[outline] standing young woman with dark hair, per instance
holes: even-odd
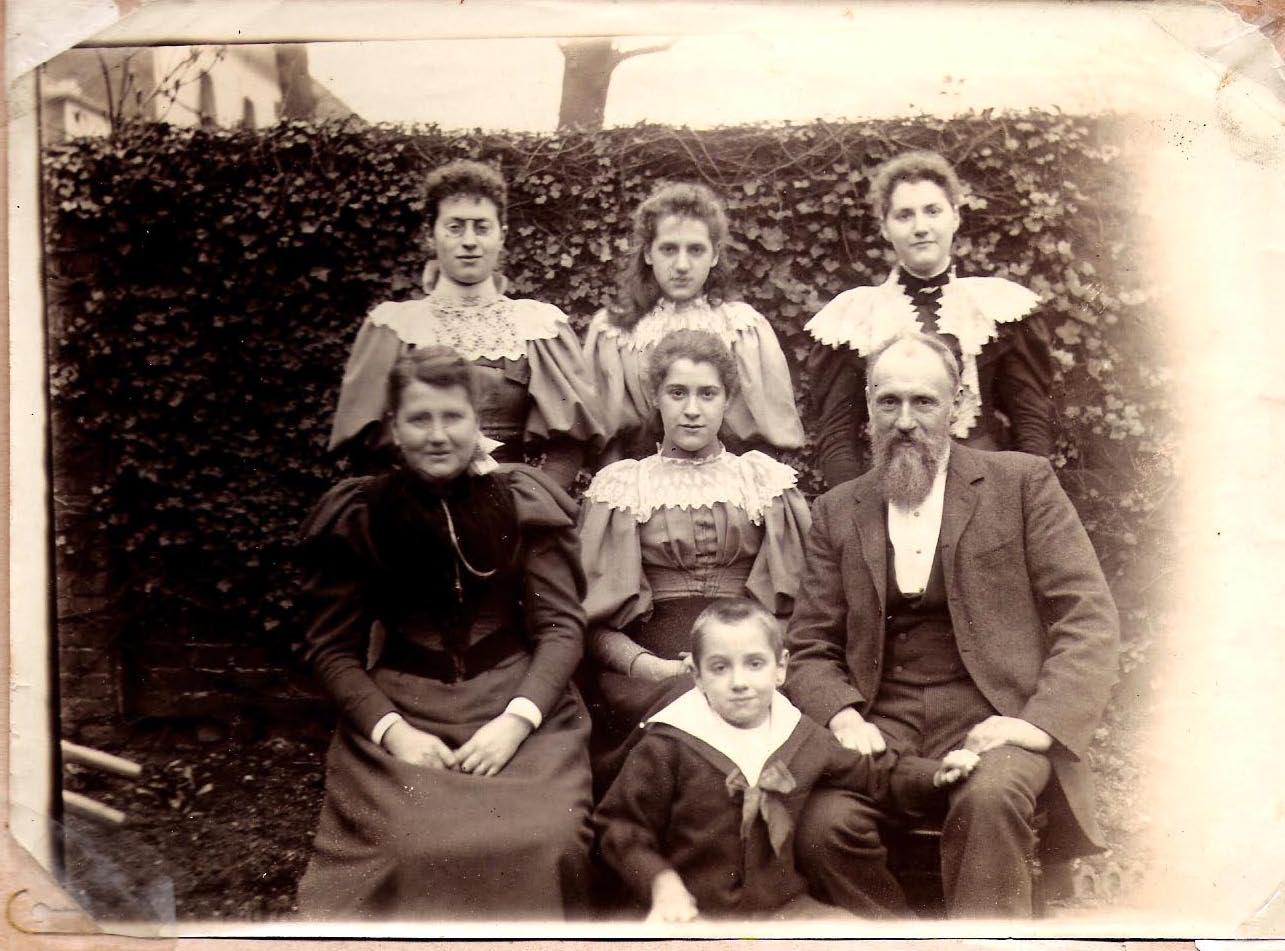
[[[1047,457],[1053,452],[1052,369],[1047,326],[1037,313],[1039,296],[1015,282],[996,277],[962,276],[953,262],[953,241],[960,222],[961,184],[951,164],[934,152],[908,152],[885,163],[873,174],[870,199],[882,236],[892,247],[898,263],[884,284],[845,290],[819,312],[805,327],[816,342],[808,365],[818,463],[830,487],[865,472],[865,362],[868,355],[901,332],[918,330],[938,337],[959,359],[962,371],[960,404],[950,435],[967,445],[985,449],[1014,449]]]
[[[494,455],[504,461],[522,461],[524,454],[544,454],[543,469],[565,489],[573,483],[587,449],[598,449],[605,436],[595,406],[597,402],[577,339],[565,315],[551,304],[507,297],[497,285],[497,268],[504,241],[508,191],[500,174],[483,163],[461,160],[446,164],[429,174],[425,187],[427,218],[436,267],[429,270],[433,283],[427,298],[380,304],[363,322],[347,363],[329,443],[332,450],[358,440],[370,448],[387,447],[385,382],[396,359],[413,347],[448,345],[468,359],[479,384],[477,409],[482,433],[503,444]]]
[[[741,382],[740,392],[726,407],[726,433],[735,448],[765,446],[793,450],[804,443],[786,358],[769,322],[748,304],[732,299],[726,250],[728,223],[722,204],[710,189],[700,184],[678,183],[659,186],[635,211],[631,254],[621,275],[615,302],[592,319],[585,343],[585,357],[602,404],[611,447],[602,462],[625,457],[638,458],[653,453],[660,435],[651,424],[655,400],[645,378],[649,353],[668,332],[687,329],[711,332],[731,350]]]

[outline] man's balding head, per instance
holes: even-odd
[[[867,360],[867,396],[875,376],[876,367],[887,357],[902,361],[909,360],[913,364],[923,360],[925,350],[932,358],[923,369],[931,375],[928,365],[935,360],[945,372],[947,377],[946,385],[949,393],[953,395],[959,387],[960,373],[958,362],[950,349],[937,338],[919,332],[909,332],[895,336],[871,353]]]
[[[948,348],[936,339],[917,333],[897,337],[867,358],[867,400],[874,469],[886,498],[896,504],[916,505],[926,497],[949,450],[951,421],[958,402],[959,372],[955,358]]]

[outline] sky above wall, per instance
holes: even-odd
[[[446,128],[549,130],[556,124],[562,69],[559,35],[610,35],[625,49],[673,40],[670,50],[627,60],[616,70],[606,111],[607,125],[646,121],[702,127],[758,121],[777,122],[925,114],[947,115],[986,108],[1054,107],[1077,113],[1105,109],[1183,114],[1194,100],[1207,100],[1229,73],[1250,79],[1285,103],[1285,74],[1278,55],[1251,26],[1209,0],[1168,0],[1154,3],[964,2],[742,2],[734,4],[673,0],[649,3],[470,0],[469,4],[414,0],[149,0],[121,20],[113,0],[8,0],[8,71],[20,73],[75,42],[120,45],[311,41],[312,72],[369,121],[434,122]]]
[[[1180,112],[1190,97],[1204,95],[1219,78],[1218,62],[1183,48],[1202,38],[1216,55],[1246,33],[1244,26],[1215,8],[1106,4],[875,4],[846,6],[809,5],[759,10],[750,22],[684,24],[685,32],[624,37],[616,42],[623,49],[674,40],[671,49],[626,60],[614,73],[605,116],[608,126],[646,121],[702,127],[758,121],[801,121],[925,114],[947,115],[985,108],[1057,107],[1073,113],[1106,109]],[[435,122],[446,128],[549,130],[556,125],[563,60],[554,37],[312,44],[310,58],[312,73],[368,120]]]

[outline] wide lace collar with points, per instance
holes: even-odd
[[[669,508],[697,509],[722,503],[735,506],[745,511],[753,524],[760,524],[767,509],[775,499],[797,484],[797,472],[756,449],[738,456],[721,447],[717,454],[701,459],[682,459],[655,455],[639,460],[621,460],[606,467],[597,474],[586,493],[589,499],[629,513],[640,522],[646,522],[658,509]]]

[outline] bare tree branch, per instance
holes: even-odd
[[[667,51],[673,47],[676,41],[670,40],[664,43],[657,44],[641,47],[625,51],[615,50],[615,59],[617,63],[636,56],[659,52]]]
[[[636,56],[663,51],[673,46],[674,40],[624,51],[616,48],[613,36],[599,36],[558,41],[558,45],[564,57],[564,68],[558,127],[562,129],[576,128],[587,129],[598,129],[602,127],[607,96],[613,71],[622,61]]]
[[[170,108],[176,104],[179,90],[198,82],[226,57],[228,48],[225,44],[215,48],[208,66],[200,67],[202,50],[193,46],[186,57],[181,59],[160,79],[155,83],[150,93],[140,101],[140,107],[153,99],[159,100],[162,95],[168,100],[157,118],[163,118]],[[189,108],[194,115],[198,112]]]
[[[109,69],[102,51],[98,50],[96,54],[104,84],[106,106],[107,106],[109,128],[116,129],[119,121],[115,105],[115,98],[113,92]]]

